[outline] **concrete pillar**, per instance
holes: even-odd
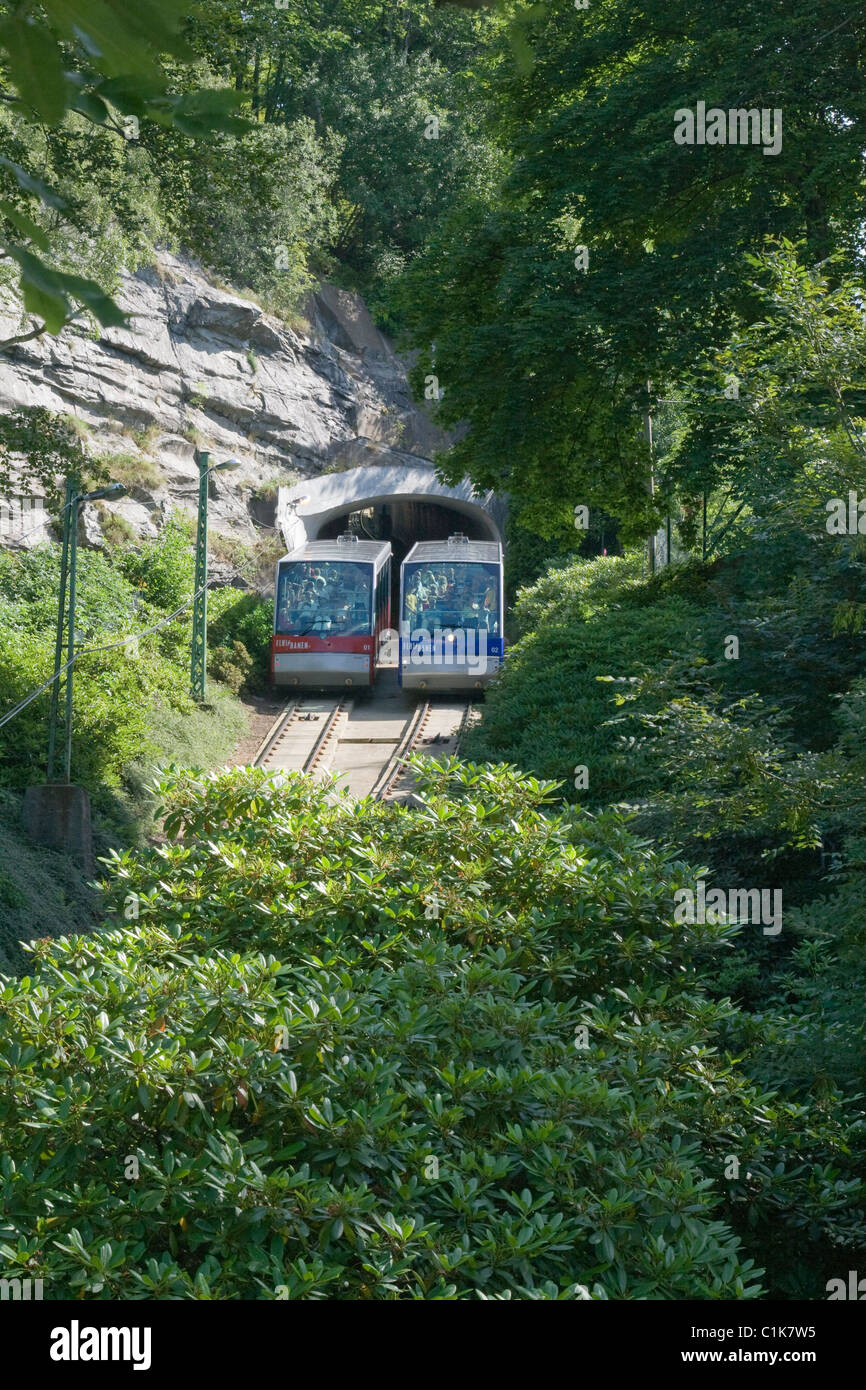
[[[65,853],[76,859],[86,875],[90,877],[94,873],[90,801],[87,792],[80,787],[63,782],[29,787],[25,792],[23,810],[24,827],[28,837],[36,843]]]

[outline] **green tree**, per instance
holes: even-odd
[[[72,11],[65,0],[44,0],[39,17],[32,15],[30,6],[4,2],[0,7],[0,73],[7,86],[2,95],[18,118],[12,137],[24,146],[20,159],[1,155],[2,181],[0,188],[0,257],[17,268],[25,310],[35,318],[13,342],[45,332],[56,333],[74,316],[89,313],[103,326],[118,326],[126,321],[100,280],[65,267],[62,236],[66,219],[80,231],[83,226],[80,191],[76,206],[43,178],[46,139],[60,163],[62,140],[52,140],[42,132],[62,129],[70,142],[83,131],[81,120],[114,133],[116,139],[136,138],[140,122],[150,120],[194,136],[209,135],[214,128],[239,129],[231,110],[236,103],[233,93],[215,89],[175,92],[160,59],[167,54],[179,61],[193,56],[181,33],[184,8],[177,0],[151,0],[145,10],[105,5],[101,0],[81,0]],[[79,174],[90,157],[90,143],[79,159]]]
[[[80,440],[67,419],[42,407],[30,407],[0,417],[0,494],[10,496],[21,486],[29,489],[34,486],[42,492],[47,510],[52,511],[60,504],[64,495],[64,481],[68,476],[82,486],[86,479],[95,482],[106,482],[109,476],[102,466],[89,458]]]
[[[579,503],[603,506],[635,537],[648,534],[678,487],[713,486],[713,463],[682,451],[661,495],[649,500],[649,451],[641,430],[644,410],[690,381],[695,361],[707,362],[761,312],[746,257],[772,235],[803,241],[808,263],[837,250],[850,267],[859,256],[864,98],[861,74],[864,32],[859,16],[842,3],[771,5],[738,0],[721,15],[700,6],[676,15],[656,0],[635,7],[620,0],[579,10],[562,0],[533,8],[524,24],[532,61],[515,62],[506,44],[489,80],[490,116],[512,169],[500,192],[464,202],[408,275],[402,304],[413,344],[421,351],[415,385],[434,369],[445,392],[439,411],[445,425],[467,420],[471,427],[446,461],[450,479],[467,472],[483,487],[499,487],[535,503],[537,527],[553,527]],[[746,145],[682,145],[674,142],[675,113],[702,100],[709,107],[782,110],[783,143],[777,156]],[[718,366],[716,390],[721,401],[725,377]]]
[[[378,308],[387,313],[383,282],[395,277],[423,246],[429,229],[469,187],[490,184],[496,164],[495,150],[481,123],[480,73],[488,40],[502,26],[502,17],[437,8],[430,0],[406,0],[397,6],[384,0],[290,0],[278,11],[269,0],[255,0],[241,11],[235,3],[217,3],[192,22],[191,39],[211,70],[233,83],[255,120],[265,126],[312,122],[316,138],[337,152],[333,203],[336,222],[326,246],[346,278],[377,297]]]
[[[336,234],[338,216],[334,200],[334,184],[340,149],[338,138],[318,138],[309,119],[300,118],[288,125],[255,125],[242,135],[218,134],[211,141],[192,144],[177,131],[154,128],[141,138],[159,178],[161,207],[172,237],[235,285],[266,296],[269,307],[292,315],[306,291],[314,282],[314,275],[333,268],[329,250]]]

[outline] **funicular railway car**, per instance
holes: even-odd
[[[496,542],[471,541],[459,533],[444,541],[416,543],[406,556],[401,569],[400,608],[399,680],[403,688],[436,691],[458,691],[484,688],[497,673],[504,658],[503,612],[504,608],[502,547]]]
[[[272,639],[271,672],[274,685],[316,689],[343,686],[369,690],[374,684],[380,637],[390,626],[391,547],[388,542],[360,540],[349,532],[333,541],[312,541],[290,552],[278,562],[276,575],[274,634]]]

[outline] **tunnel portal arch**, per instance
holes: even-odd
[[[336,535],[353,515],[371,516],[380,529],[385,522],[391,531],[382,536],[393,540],[398,557],[413,540],[442,538],[459,529],[476,538],[503,542],[505,501],[493,492],[477,494],[468,478],[455,487],[441,482],[432,466],[414,463],[406,465],[369,465],[304,480],[289,488],[279,488],[277,507],[277,525],[289,550],[307,541]]]

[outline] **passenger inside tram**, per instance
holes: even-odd
[[[368,567],[351,562],[326,563],[310,561],[296,561],[281,566],[277,606],[277,632],[288,635],[367,635],[371,630],[371,576]]]
[[[454,565],[438,566],[413,565],[407,567],[404,580],[404,617],[415,628],[439,629],[458,628],[469,630],[483,629],[496,634],[499,629],[498,594],[498,572],[496,566],[474,563],[459,563]]]

